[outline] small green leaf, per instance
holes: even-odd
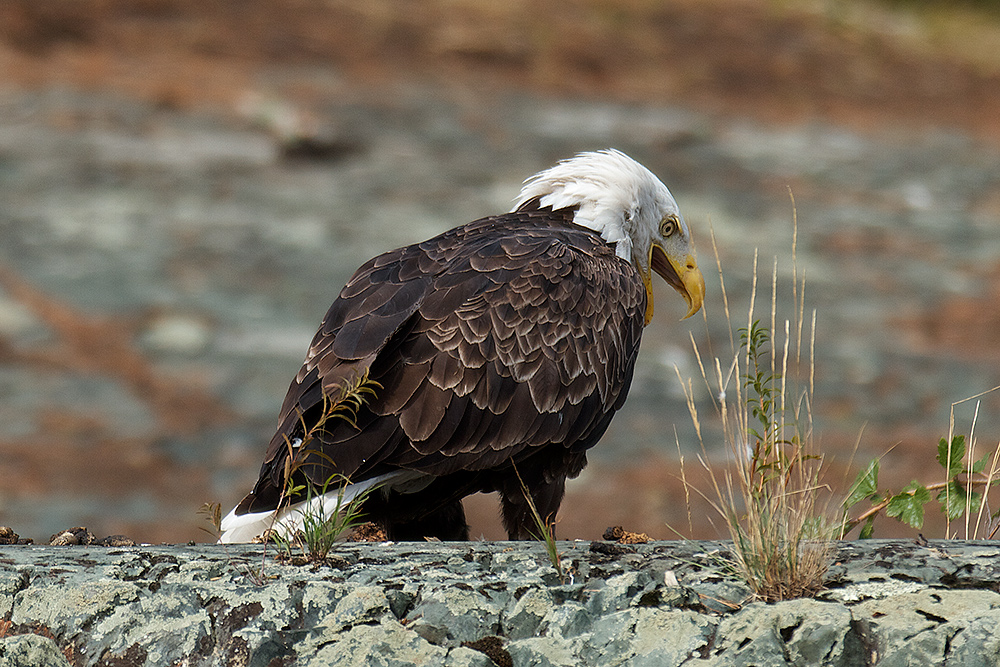
[[[887,516],[893,517],[915,528],[922,528],[924,516],[924,505],[931,500],[931,495],[925,486],[914,480],[899,493],[891,498],[886,509]]]
[[[973,474],[980,473],[984,470],[987,463],[990,457],[989,452],[980,459],[974,462],[972,467],[969,472]]]
[[[982,499],[980,492],[973,491],[968,496],[965,488],[955,480],[951,480],[946,488],[941,490],[937,495],[937,499],[950,520],[955,520],[963,516],[967,510],[970,514],[978,512]]]
[[[859,536],[860,539],[869,539],[872,537],[874,530],[874,523],[876,515],[873,514],[867,518],[861,529]]]
[[[952,438],[950,452],[948,442],[945,438],[940,439],[938,447],[938,452],[937,459],[940,465],[947,471],[949,480],[953,478],[964,471],[963,460],[965,453],[965,446],[964,435],[957,435]]]
[[[982,492],[972,491],[968,498],[969,503],[968,508],[969,513],[972,514],[976,513],[979,511],[982,500]]]
[[[936,497],[941,506],[943,512],[945,512],[949,520],[955,520],[959,518],[963,515],[965,508],[965,497],[959,484],[954,480],[950,480],[945,488],[940,491]]]
[[[848,497],[844,502],[843,506],[848,509],[865,499],[873,496],[877,494],[877,490],[879,469],[879,463],[877,459],[873,459],[865,470],[859,474],[851,488],[851,491]]]

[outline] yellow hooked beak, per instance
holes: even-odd
[[[647,297],[647,305],[645,315],[645,325],[651,321],[653,313],[652,270],[654,271],[683,296],[688,306],[688,313],[681,319],[686,319],[699,311],[703,303],[705,288],[704,279],[693,254],[689,254],[682,264],[667,256],[665,251],[660,245],[652,243],[649,252],[649,261],[643,276]]]

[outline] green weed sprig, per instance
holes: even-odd
[[[558,550],[555,538],[554,524],[543,519],[538,511],[527,486],[522,479],[515,465],[514,470],[538,532],[534,537],[545,544],[548,557],[551,564],[556,571],[560,581],[565,582],[567,577],[562,564],[562,556]]]
[[[349,478],[339,473],[330,474],[319,487],[295,474],[306,466],[317,465],[316,458],[334,464],[329,455],[310,447],[310,444],[328,434],[327,426],[336,421],[345,422],[355,428],[358,413],[365,403],[376,395],[376,388],[382,388],[379,383],[370,379],[367,371],[340,385],[334,398],[324,395],[322,412],[314,425],[307,425],[304,418],[300,416],[303,433],[301,441],[296,445],[285,435],[285,444],[288,454],[285,459],[282,494],[278,504],[279,510],[289,507],[293,501],[304,497],[303,507],[297,511],[301,514],[302,528],[293,534],[283,534],[272,529],[271,538],[283,548],[287,557],[291,558],[294,546],[302,547],[304,558],[312,562],[325,560],[332,547],[342,534],[362,524],[362,506],[376,487],[370,487],[345,503],[343,490],[351,483]],[[319,499],[327,495],[334,485],[338,490],[334,507],[328,511]]]

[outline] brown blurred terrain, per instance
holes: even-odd
[[[487,2],[483,0],[374,1],[361,3],[332,0],[199,2],[195,0],[81,0],[73,3],[12,0],[0,7],[1,62],[7,83],[25,87],[62,85],[116,91],[180,108],[224,108],[240,98],[261,75],[275,68],[330,68],[366,85],[417,77],[476,90],[501,86],[552,95],[683,105],[786,123],[817,118],[875,129],[884,123],[949,126],[996,138],[1000,132],[1000,57],[996,56],[997,32],[981,28],[983,17],[974,14],[950,29],[960,34],[929,43],[883,25],[887,12],[875,13],[869,24],[847,21],[850,6],[871,4],[834,0],[824,3],[773,3],[760,0],[676,0],[660,3],[603,0]],[[981,45],[974,58],[965,53],[971,35]],[[949,34],[934,23],[926,32]]]
[[[818,275],[815,291],[834,304],[859,301],[859,310],[837,310],[819,336],[835,353],[818,361],[832,385],[815,399],[823,446],[841,455],[833,470],[853,476],[849,453],[867,422],[861,457],[885,454],[887,485],[899,486],[932,470],[934,443],[946,433],[949,404],[1000,383],[1000,250],[990,239],[1000,236],[1000,55],[1000,49],[963,49],[942,29],[930,40],[907,17],[853,3],[598,0],[351,2],[310,0],[199,2],[192,0],[8,0],[0,5],[0,103],[14,120],[0,132],[0,179],[11,198],[1,211],[0,344],[0,522],[28,535],[86,523],[98,534],[124,533],[140,541],[206,540],[194,511],[205,501],[235,502],[253,481],[269,428],[314,325],[351,269],[372,254],[488,212],[499,184],[511,186],[547,162],[604,139],[635,146],[672,188],[696,203],[703,266],[712,268],[707,220],[720,230],[720,254],[737,295],[747,293],[747,247],[790,242],[790,225],[776,231],[767,220],[791,218],[786,189],[793,189],[804,228],[811,208],[839,208],[805,236],[801,259]],[[634,412],[619,417],[609,436],[626,445],[655,435],[672,447],[609,448],[571,489],[561,516],[560,538],[594,538],[611,524],[669,539],[667,523],[693,538],[718,536],[705,502],[684,492],[671,428],[649,416],[674,375],[672,364],[650,362],[633,393]],[[135,216],[166,214],[169,223],[124,221],[121,261],[149,265],[115,276],[101,274],[88,243],[115,233],[96,209],[82,229],[28,233],[69,192],[65,208],[79,207],[87,192],[103,188]],[[384,168],[409,151],[438,161],[403,160],[368,192],[372,209],[347,203],[337,216],[383,208],[396,217],[420,196],[429,198],[417,227],[400,232],[313,218],[330,202],[309,199],[336,175],[369,187],[374,163]],[[666,357],[688,348],[686,327],[675,323],[664,291],[643,351]],[[590,105],[622,105],[639,116],[633,129],[604,132]],[[492,498],[471,499],[473,530],[499,538]],[[517,133],[518,112],[551,106],[553,128]],[[996,441],[1000,399],[990,394],[983,405],[984,442]],[[240,143],[220,164],[201,165],[198,155],[216,140]],[[47,193],[45,172],[60,159],[72,160],[68,181]],[[1000,38],[1000,27],[971,15],[979,45]],[[37,152],[21,141],[24,129],[60,138]],[[837,174],[812,170],[812,150],[835,156]],[[186,133],[175,154],[132,157]],[[432,138],[411,146],[402,130],[412,118]],[[262,218],[245,228],[231,218],[243,201]],[[775,165],[772,150],[788,138],[794,159]],[[679,108],[681,130],[669,127],[655,112]],[[688,476],[699,482],[694,446],[685,443]],[[291,242],[275,224],[285,216],[299,221]],[[956,175],[931,179],[950,158],[963,163]],[[672,396],[674,411],[661,419],[687,421],[683,402]],[[320,266],[330,286],[301,286]],[[421,164],[443,173],[402,182]],[[329,236],[357,241],[320,254]],[[739,214],[761,223],[740,238]],[[712,324],[694,334],[700,343],[722,332]],[[770,276],[771,248],[761,249],[762,275]],[[873,212],[887,221],[883,227],[855,221]],[[384,158],[376,150],[386,136],[397,142]],[[884,522],[879,536],[911,533]],[[296,341],[282,339],[282,322],[292,322]],[[272,201],[259,192],[270,184],[283,189]],[[224,222],[197,222],[210,207]],[[131,204],[131,192],[146,193],[152,203]],[[705,203],[725,189],[724,207]],[[842,158],[858,142],[872,146]],[[124,414],[108,420],[109,404]]]

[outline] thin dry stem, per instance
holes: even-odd
[[[770,330],[772,337],[777,330],[776,326],[777,310],[777,283],[778,261],[776,256],[773,261],[772,272],[770,323]],[[772,370],[776,368],[776,360],[777,348],[773,343],[770,346],[770,367]],[[787,331],[786,333],[786,343],[787,341]]]
[[[730,341],[730,349],[736,349],[732,324],[730,317],[730,310],[727,291],[725,286],[724,275],[721,264],[720,256],[717,245],[714,227],[710,222],[709,228],[711,241],[714,255],[715,256],[721,291],[723,302],[724,313],[726,318]],[[707,309],[703,313],[707,319]]]
[[[776,259],[772,269],[770,328],[751,354],[750,334],[755,328],[758,255],[755,251],[747,323],[747,342],[736,350],[731,327],[729,332],[734,358],[727,373],[719,356],[711,360],[712,376],[692,335],[691,340],[699,371],[717,409],[723,436],[729,447],[733,466],[722,471],[710,464],[692,382],[681,377],[676,369],[702,451],[697,458],[706,471],[714,498],[694,488],[725,520],[734,542],[735,565],[759,598],[774,600],[811,594],[820,589],[828,561],[828,543],[808,540],[809,536],[827,536],[828,524],[818,506],[820,493],[830,489],[820,482],[822,459],[812,454],[811,392],[815,382],[814,375],[816,315],[813,311],[808,353],[810,362],[808,389],[794,397],[789,372],[800,365],[804,314],[804,286],[797,283],[793,295],[798,312],[795,322],[784,320],[782,341],[770,340],[777,327],[778,267]],[[731,322],[721,265],[717,254],[727,322]],[[755,420],[762,433],[757,433],[750,424]],[[688,492],[681,456],[682,479]],[[749,393],[758,389],[765,393],[759,396]],[[798,278],[797,266],[792,275]]]
[[[792,188],[788,185],[788,192],[792,209],[792,250],[791,254],[792,268],[792,300],[795,305],[795,312],[800,314],[805,312],[804,304],[805,280],[803,275],[800,291],[797,257],[797,241],[798,237],[797,214],[797,208]],[[803,318],[798,316],[797,320],[795,344],[796,356],[795,362],[797,367],[800,362],[799,353],[801,349]]]
[[[685,459],[680,446],[680,440],[675,426],[674,430],[675,438],[675,443],[677,448],[682,486],[685,494],[685,505],[687,509],[687,514],[688,530],[689,534],[693,533],[693,517],[691,508],[690,487],[686,477],[684,463]]]
[[[976,442],[975,435],[975,431],[978,418],[981,401],[977,400],[970,429],[967,452],[967,462],[970,467],[975,460],[976,462],[975,451]],[[966,495],[965,502],[965,507],[969,509],[972,505],[972,486],[966,483],[965,488]],[[970,523],[971,513],[967,511],[964,513],[965,525],[965,538],[969,540],[970,530]],[[978,534],[978,525],[974,531]]]
[[[977,421],[980,403],[979,399],[993,392],[1000,390],[1000,385],[952,403],[950,407],[947,443],[948,448],[947,453],[949,462],[951,457],[955,426],[955,407],[975,399],[976,405],[970,430],[969,443],[967,450],[967,467],[971,467],[975,459],[974,455],[975,443],[974,434]],[[997,449],[994,453],[994,463],[987,478],[988,482],[984,488],[976,522],[971,539],[977,539],[979,528],[982,523],[983,509],[987,504],[987,496],[996,472],[997,458],[1000,454],[1000,443],[998,443]],[[967,483],[966,488],[966,509],[971,507],[971,495],[972,483]],[[970,512],[965,511],[965,538],[970,540],[969,531]],[[951,538],[950,517],[946,511],[946,536]],[[950,487],[945,486],[946,502],[950,493]],[[995,533],[995,528],[991,533]]]
[[[992,488],[1000,473],[1000,441],[995,449],[993,459],[987,478],[987,488]],[[978,523],[982,521],[982,513],[987,506],[987,501],[988,497],[984,493],[983,500],[980,506],[980,513],[977,519]],[[996,521],[993,526],[988,536],[988,539],[993,539],[1000,528],[1000,521]],[[987,508],[987,517],[994,517]]]

